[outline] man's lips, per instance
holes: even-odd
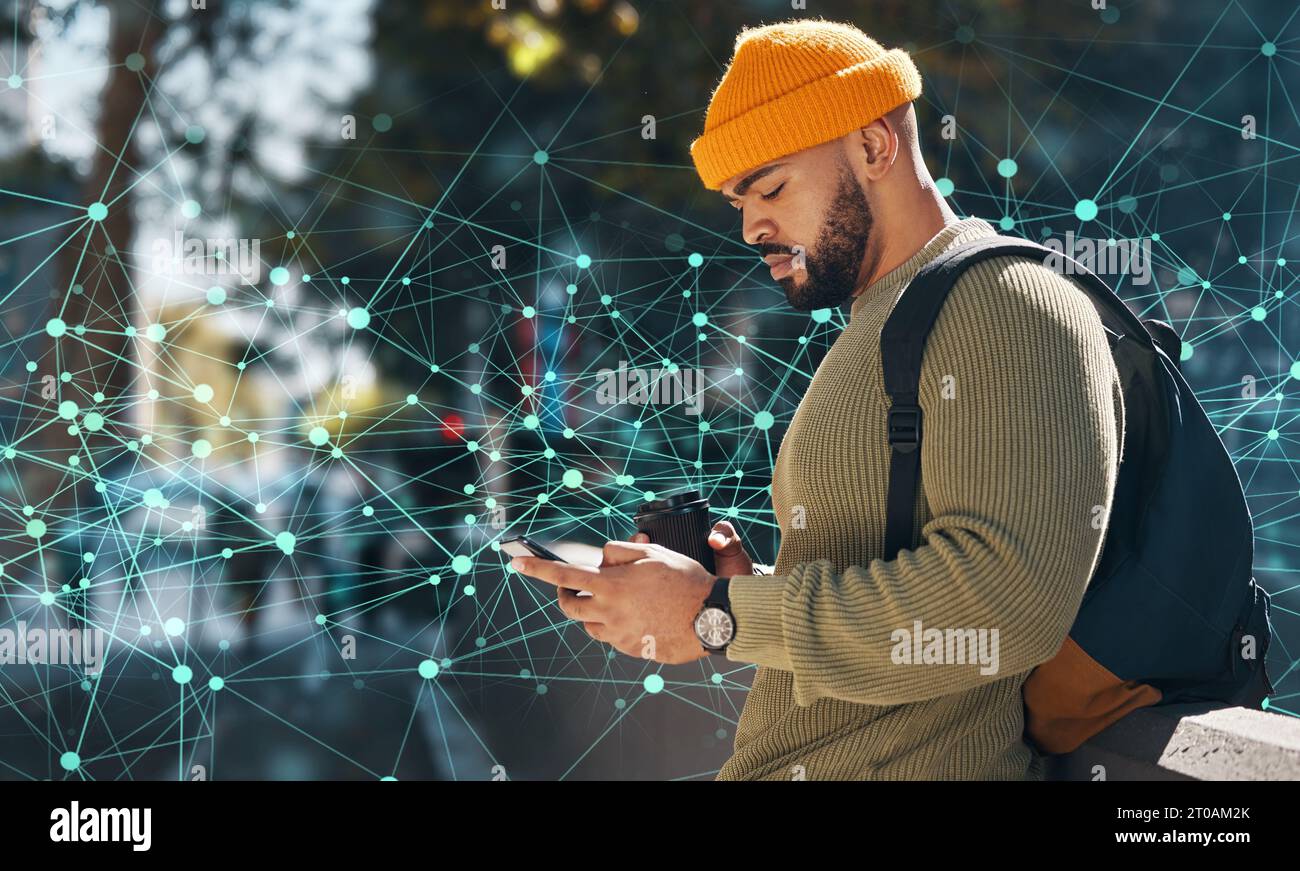
[[[780,255],[775,254],[766,256],[762,259],[770,268],[771,278],[778,281],[783,278],[788,276],[793,270],[791,264],[793,259],[792,255]]]

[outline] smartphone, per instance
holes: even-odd
[[[547,560],[559,562],[567,562],[547,548],[525,536],[517,536],[517,537],[501,542],[500,546],[502,551],[513,557],[535,556]]]
[[[500,545],[501,551],[511,557],[535,556],[543,559],[567,564],[567,561],[561,558],[549,549],[525,536],[519,536],[503,541]],[[583,592],[564,588],[570,592],[580,595],[591,595]]]

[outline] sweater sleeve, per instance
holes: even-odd
[[[1122,449],[1123,415],[1119,379],[1099,317],[1083,290],[1043,265],[1000,257],[969,268],[951,291],[931,333],[923,359],[920,399],[923,410],[922,485],[933,518],[922,527],[918,547],[837,572],[829,559],[800,563],[783,575],[733,577],[729,594],[738,629],[727,657],[792,672],[795,701],[804,706],[824,697],[877,705],[901,704],[958,692],[1024,672],[1053,657],[1066,638],[1101,550]],[[973,639],[983,629],[985,644],[979,649]]]

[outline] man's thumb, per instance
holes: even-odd
[[[709,546],[716,551],[724,555],[730,555],[742,550],[742,545],[738,534],[728,521],[720,521],[714,526],[707,539]]]
[[[602,567],[631,563],[643,558],[647,555],[648,545],[630,542],[608,541],[603,548]]]

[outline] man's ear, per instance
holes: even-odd
[[[898,154],[899,146],[899,137],[886,117],[882,117],[875,120],[855,132],[854,143],[860,151],[865,175],[869,180],[876,181],[885,175],[892,166]]]

